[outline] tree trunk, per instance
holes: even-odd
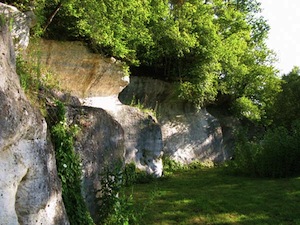
[[[44,31],[46,31],[46,30],[51,23],[53,19],[60,9],[62,5],[62,2],[60,2],[56,7],[55,9],[50,16],[45,27],[44,26]]]

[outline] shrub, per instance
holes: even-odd
[[[139,170],[134,163],[130,163],[125,165],[125,168],[123,172],[123,184],[126,186],[131,186],[131,185],[139,183],[139,184],[144,183],[148,183],[152,182],[155,178],[153,175],[149,174],[145,171]]]
[[[182,170],[184,167],[181,163],[177,162],[169,157],[167,156],[163,156],[163,175],[166,176],[172,175],[173,173],[179,170]]]
[[[298,123],[294,125],[291,131],[289,131],[283,127],[279,127],[271,131],[267,132],[262,143],[263,151],[260,156],[258,162],[259,169],[260,175],[270,177],[286,177],[298,174],[300,173],[300,168],[299,164],[300,156],[300,134],[299,136],[300,128],[299,121]]]
[[[100,224],[112,225],[116,224],[125,225],[130,224],[134,224],[136,221],[135,213],[133,211],[133,206],[132,195],[128,197],[123,193],[121,191],[124,183],[123,178],[124,173],[121,166],[116,166],[112,169],[106,166],[104,171],[101,175],[101,187],[99,191],[100,197],[99,206],[99,214]],[[132,169],[131,165],[128,169]]]
[[[237,141],[234,153],[235,155],[234,160],[229,163],[231,169],[232,169],[236,172],[251,175],[266,177],[286,177],[300,174],[300,167],[299,163],[300,157],[300,123],[298,120],[293,126],[291,130],[289,130],[283,127],[278,127],[272,130],[267,131],[264,137],[260,140],[249,141],[246,137],[245,131],[237,134]]]

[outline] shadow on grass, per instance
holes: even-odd
[[[138,210],[146,201],[150,191],[157,189],[152,203],[146,207],[142,224],[228,224],[232,225],[273,224],[291,225],[300,224],[300,178],[280,179],[276,180],[272,179],[261,179],[231,176],[222,172],[221,169],[211,169],[184,171],[167,179],[163,179],[151,184],[142,185],[138,185],[134,188],[136,203]]]

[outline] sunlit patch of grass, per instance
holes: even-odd
[[[163,179],[149,184],[139,184],[134,187],[134,197],[137,208],[146,202],[149,195],[149,191],[156,187],[155,196],[150,205],[144,210],[143,221],[139,224],[179,224],[183,225],[194,224],[213,224],[252,225],[271,224],[294,225],[300,224],[300,178],[278,179],[261,179],[233,176],[226,174],[219,168],[211,168],[209,169],[200,169],[177,172],[167,179]]]

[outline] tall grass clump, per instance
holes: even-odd
[[[26,59],[20,55],[16,57],[16,71],[19,76],[21,86],[31,103],[39,108],[43,115],[46,116],[46,98],[49,91],[53,89],[59,89],[59,82],[54,78],[53,74],[47,69],[42,66],[40,62],[40,55],[38,50],[33,50],[30,56],[28,55]]]
[[[150,197],[144,205],[139,209],[135,211],[136,207],[134,203],[133,194],[134,185],[139,184],[144,184],[153,182],[155,178],[151,175],[137,169],[135,163],[126,164],[124,168],[121,161],[110,166],[108,165],[104,167],[104,172],[100,174],[101,180],[101,187],[98,191],[99,197],[99,220],[100,224],[111,225],[128,225],[141,224],[141,221],[143,221],[143,217],[146,210],[153,201],[154,196],[155,192],[152,193]],[[132,190],[129,194],[128,190]]]
[[[137,177],[134,164],[127,164],[124,169],[121,162],[120,162],[113,165],[104,167],[104,173],[100,174],[101,180],[100,179],[101,187],[99,193],[99,210],[100,224],[113,225],[117,224],[124,225],[134,224],[138,224],[138,215],[133,209],[133,199],[132,195],[126,195],[124,191],[124,186],[131,186],[135,182]]]

